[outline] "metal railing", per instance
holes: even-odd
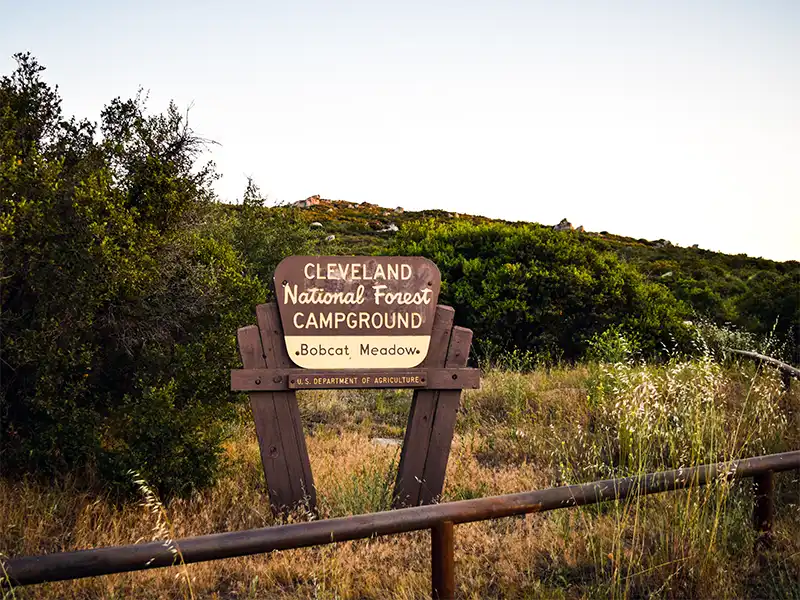
[[[782,379],[784,390],[788,392],[791,387],[791,378],[800,380],[800,369],[788,364],[768,356],[754,352],[723,347],[723,351],[732,354],[743,357],[762,365],[767,365],[776,369],[780,372]]]
[[[431,533],[432,597],[441,599],[454,597],[455,589],[454,550],[454,525],[579,506],[689,488],[724,479],[754,478],[755,487],[753,522],[762,542],[768,542],[773,523],[774,505],[774,472],[800,469],[800,451],[782,453],[643,475],[492,497],[400,509],[391,511],[233,532],[206,535],[175,540],[173,544],[185,564],[356,540],[428,529]],[[139,544],[7,559],[4,564],[6,576],[12,585],[18,586],[170,566],[177,564],[175,551],[160,542]]]

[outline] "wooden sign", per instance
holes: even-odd
[[[239,348],[244,369],[231,370],[231,390],[249,393],[272,510],[282,514],[302,504],[308,510],[315,511],[316,492],[296,395],[297,390],[351,388],[414,388],[393,496],[394,507],[434,503],[441,495],[462,390],[480,386],[479,370],[467,368],[473,332],[454,325],[454,309],[437,304],[441,281],[439,270],[430,260],[418,257],[330,257],[292,256],[280,262],[275,273],[276,302],[256,306],[257,325],[238,329]]]
[[[275,287],[286,346],[291,361],[301,367],[311,369],[408,369],[420,365],[428,354],[437,300],[441,284],[441,275],[435,264],[423,257],[360,257],[292,256],[283,260],[275,270]]]

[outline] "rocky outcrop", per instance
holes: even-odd
[[[556,231],[572,231],[574,228],[570,222],[565,218],[552,228]]]
[[[303,200],[296,201],[292,205],[296,207],[306,208],[311,206],[318,205],[324,202],[319,195],[313,195]]]

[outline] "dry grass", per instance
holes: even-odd
[[[480,391],[466,392],[449,465],[444,501],[498,494],[746,455],[800,448],[800,385],[784,394],[774,373],[723,369],[707,360],[653,367],[620,364],[519,374],[499,372],[488,373]],[[779,474],[777,525],[769,563],[760,563],[754,554],[749,482],[739,482],[597,506],[461,526],[456,528],[456,574],[461,598],[800,598],[800,474]],[[426,532],[337,545],[24,588],[6,592],[10,598],[421,598],[429,593],[429,540]],[[243,420],[226,448],[231,465],[227,475],[213,488],[154,512],[152,498],[141,504],[116,505],[101,494],[88,492],[71,478],[51,485],[0,480],[0,551],[5,555],[27,555],[274,525],[267,506],[256,441],[247,414]],[[301,401],[322,518],[387,509],[399,448],[374,444],[373,436],[401,436],[411,396],[402,392],[326,392],[302,394]]]

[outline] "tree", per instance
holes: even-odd
[[[59,93],[41,80],[42,67],[28,54],[17,55],[18,70],[0,81],[0,235],[2,239],[2,359],[0,363],[0,462],[5,472],[55,473],[84,468],[108,481],[125,485],[127,469],[139,470],[164,493],[185,492],[212,481],[218,469],[222,426],[231,413],[226,369],[236,362],[235,330],[250,319],[254,305],[265,298],[265,288],[246,269],[237,250],[209,215],[213,207],[213,164],[197,165],[205,142],[194,134],[173,104],[164,114],[149,116],[143,97],[112,101],[102,113],[100,125],[63,118]]]
[[[310,229],[308,221],[302,217],[301,209],[284,205],[265,207],[267,200],[252,179],[248,179],[242,202],[236,213],[230,233],[231,242],[241,255],[248,273],[260,280],[270,289],[275,268],[284,257],[294,254],[315,254],[323,241],[324,235],[322,231]],[[329,243],[326,248],[326,252],[331,253],[332,247]]]

